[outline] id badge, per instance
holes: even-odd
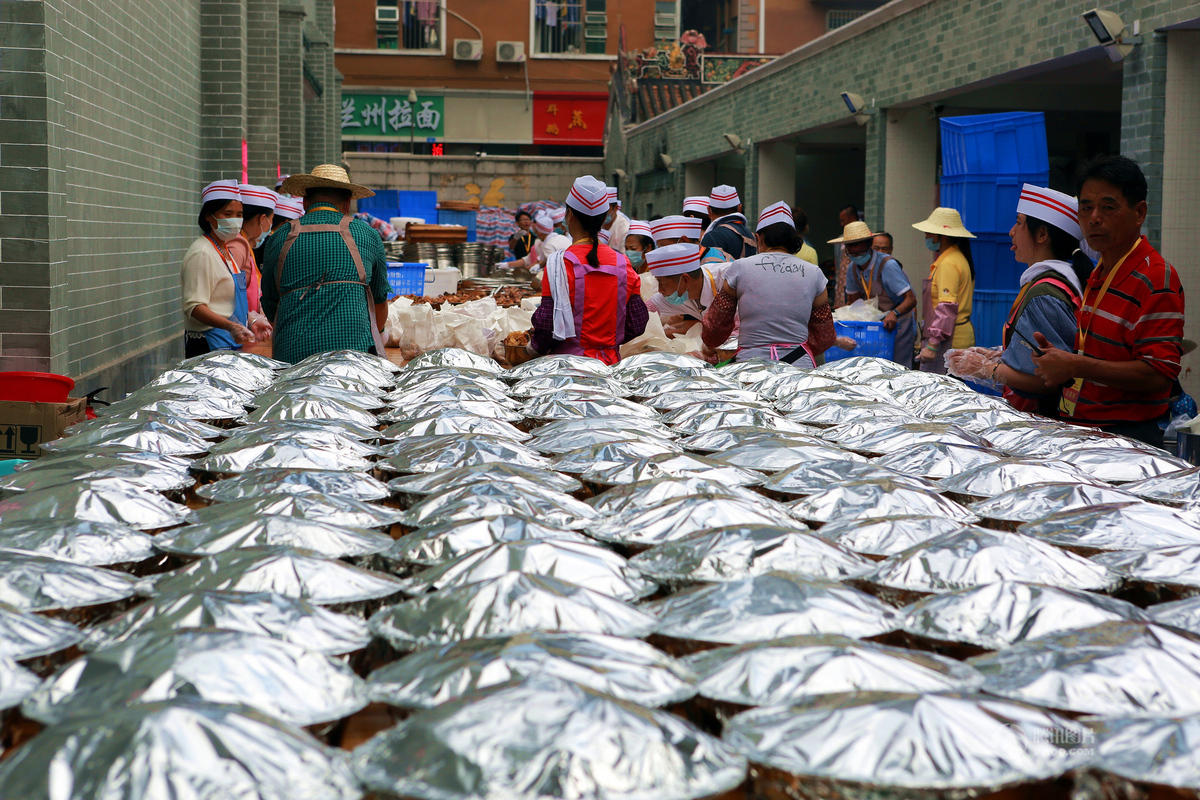
[[[1076,378],[1071,385],[1062,389],[1059,407],[1059,411],[1066,417],[1074,417],[1081,390],[1083,385],[1083,378]]]

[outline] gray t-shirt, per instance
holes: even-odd
[[[784,252],[766,252],[735,261],[725,270],[725,281],[737,293],[740,322],[738,337],[740,349],[738,360],[755,358],[772,359],[770,345],[792,345],[778,350],[778,355],[783,355],[808,339],[808,325],[814,300],[826,290],[826,279],[819,267]]]

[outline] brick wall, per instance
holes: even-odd
[[[279,117],[279,160],[281,169],[284,174],[300,173],[306,166],[304,157],[305,129],[303,79],[302,67],[304,54],[303,40],[304,6],[299,0],[279,0],[279,47],[278,86],[280,112]]]
[[[247,135],[246,0],[200,0],[201,15],[200,56],[201,119],[200,126],[202,152],[201,175],[208,180],[241,177],[241,142]]]
[[[280,82],[275,77],[280,61],[280,0],[247,0],[247,34],[246,41],[248,85],[247,90],[247,130],[250,183],[273,187],[276,181],[280,147],[281,106],[280,101]]]

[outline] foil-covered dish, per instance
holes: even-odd
[[[351,441],[344,445],[339,441],[337,445],[361,454],[374,453],[373,447],[361,445],[380,439],[381,433],[374,428],[353,423],[343,420],[305,419],[297,420],[269,421],[242,425],[236,429],[223,431],[229,438],[242,440],[239,445],[284,439],[295,440],[300,436],[307,442],[318,444],[325,438],[334,437]],[[356,441],[360,447],[353,446]]]
[[[784,431],[768,428],[749,426],[736,426],[690,434],[681,440],[679,444],[689,451],[703,453],[720,453],[739,446],[762,442],[770,443],[811,442],[819,436],[820,428],[806,428],[803,432]],[[862,458],[847,452],[845,457],[856,459]]]
[[[817,523],[824,523],[837,520],[872,518],[901,515],[920,516],[941,516],[965,523],[977,522],[981,518],[963,506],[931,490],[916,488],[905,480],[860,480],[837,485],[792,503],[790,507],[795,517]]]
[[[1015,523],[1035,521],[1054,513],[1081,509],[1098,505],[1137,502],[1138,497],[1113,487],[1084,483],[1044,483],[1028,486],[1018,487],[998,495],[972,503],[968,506],[975,514],[984,519]]]
[[[380,423],[376,415],[365,409],[345,402],[308,395],[283,395],[259,404],[245,417],[250,423],[299,419],[313,419],[344,420],[361,426],[374,427]]]
[[[1175,506],[1193,506],[1200,505],[1200,466],[1168,473],[1122,485],[1122,490],[1149,501]]]
[[[813,371],[819,374],[833,376],[857,382],[866,381],[874,377],[891,376],[908,372],[907,368],[888,359],[863,356],[854,356],[849,358],[829,362]]]
[[[1116,550],[1139,551],[1179,545],[1200,545],[1200,516],[1190,511],[1183,511],[1145,502],[1105,504],[1057,512],[1018,527],[1018,532],[1065,548],[1087,551],[1105,551]]]
[[[644,577],[621,556],[599,545],[558,540],[529,540],[501,542],[463,555],[455,559],[426,569],[402,580],[405,593],[412,595],[462,587],[513,572],[548,576],[627,601],[632,601],[649,595],[657,589],[656,583]]]
[[[504,373],[503,369],[494,359],[460,348],[450,347],[430,350],[420,354],[408,362],[406,370],[417,370],[432,367],[440,367],[463,368],[481,371],[494,375],[500,375]]]
[[[403,473],[436,472],[444,469],[486,463],[505,463],[545,469],[552,468],[551,462],[524,445],[505,438],[483,435],[462,434],[454,435],[421,437],[408,440],[402,450],[382,460],[380,466],[392,472]]]
[[[756,386],[769,379],[803,374],[807,371],[786,362],[753,359],[724,365],[721,370],[725,377],[732,378],[745,385]]]
[[[385,528],[400,520],[402,512],[392,508],[364,502],[346,496],[317,494],[285,494],[260,495],[191,510],[188,519],[189,524],[215,526],[239,525],[265,515],[283,515],[297,517],[344,526],[366,528]]]
[[[466,368],[440,367],[427,367],[423,368],[405,368],[394,376],[394,390],[386,395],[395,395],[418,387],[431,385],[444,386],[474,386],[490,388],[503,394],[507,393],[508,385],[503,378],[490,371]]]
[[[943,516],[896,515],[884,517],[836,520],[823,525],[813,533],[820,538],[839,545],[853,552],[871,556],[884,557],[895,555],[944,535],[959,532],[966,527],[965,523]]]
[[[188,630],[146,634],[103,646],[70,663],[46,680],[21,705],[23,715],[49,725],[104,709],[115,712],[132,702],[156,702],[187,695],[214,702],[245,705],[295,725],[310,725],[341,719],[367,705],[364,684],[345,663],[295,644],[246,632],[209,629]]]
[[[1154,585],[1182,587],[1189,595],[1200,589],[1200,545],[1178,545],[1145,550],[1107,552],[1093,557],[1092,561],[1113,570],[1126,579]]]
[[[586,633],[525,633],[509,637],[466,640],[416,651],[372,672],[367,680],[367,691],[372,700],[404,708],[430,708],[483,689],[534,675],[549,675],[589,687],[619,699],[657,708],[687,699],[695,693],[693,672],[652,646],[640,640]]]
[[[1106,567],[1033,538],[1013,533],[1004,533],[977,528],[967,528],[955,533],[947,534],[913,547],[883,561],[866,579],[881,586],[913,592],[938,593],[962,589],[1002,580],[1019,580],[1078,590],[1105,590],[1115,588],[1120,578]]]
[[[22,661],[62,651],[81,642],[85,636],[84,632],[69,622],[38,614],[0,601],[0,657]]]
[[[531,398],[566,390],[581,390],[618,397],[629,395],[629,389],[622,382],[603,376],[576,372],[574,373],[561,373],[528,378],[516,382],[509,390],[509,396],[516,398]]]
[[[498,514],[465,521],[449,521],[418,528],[394,541],[382,554],[385,558],[404,564],[431,566],[455,560],[464,555],[503,542],[514,542],[525,539],[563,541],[587,544],[595,541],[575,530],[551,526],[522,515],[512,514]]]
[[[594,432],[600,429],[609,434],[618,435],[625,439],[646,436],[662,439],[675,439],[676,433],[659,420],[640,416],[614,415],[603,420],[603,425],[599,426],[595,420],[585,418],[563,419],[549,422],[532,430],[529,444],[537,448],[541,442],[559,437],[572,437],[561,440],[561,444],[579,441],[583,444],[590,443],[585,439],[575,439],[574,436]],[[562,452],[561,448],[556,447],[554,452]]]
[[[1093,721],[1097,729],[1094,762],[1096,768],[1140,784],[1175,787],[1194,791],[1200,788],[1200,765],[1195,757],[1196,743],[1200,735],[1200,716],[1192,715],[1186,717],[1150,719],[1134,717],[1110,717]]]
[[[538,485],[554,491],[568,493],[577,491],[583,487],[577,479],[562,474],[545,467],[530,467],[526,465],[489,462],[458,467],[436,472],[412,474],[392,479],[387,485],[390,490],[404,494],[417,495],[427,495],[471,485],[496,481],[506,481]]]
[[[143,588],[155,596],[173,595],[200,591],[273,592],[288,597],[306,599],[316,604],[329,605],[352,603],[388,597],[401,591],[402,587],[397,579],[389,575],[360,568],[303,551],[277,546],[232,550],[205,557],[146,583]]]
[[[355,390],[318,384],[309,384],[297,381],[282,387],[271,386],[268,390],[255,395],[246,405],[252,409],[297,399],[317,399],[371,412],[382,410],[388,405],[384,398],[376,392]]]
[[[0,602],[24,611],[36,612],[63,609],[73,609],[111,603],[135,596],[138,580],[127,574],[24,551],[0,548]]]
[[[1189,462],[1169,455],[1165,452],[1130,448],[1106,448],[1087,447],[1066,449],[1058,458],[1075,467],[1095,480],[1119,484],[1140,481],[1180,471],[1192,467]]]
[[[561,456],[576,451],[613,444],[619,445],[628,444],[658,446],[658,452],[678,451],[679,447],[669,436],[649,434],[640,432],[633,428],[619,427],[597,426],[587,430],[568,430],[556,434],[540,435],[537,428],[529,444],[538,452],[548,456]]]
[[[511,422],[519,422],[525,419],[525,415],[519,410],[514,410],[510,405],[487,401],[456,400],[448,402],[444,401],[432,401],[406,406],[395,406],[379,415],[380,421],[389,425],[402,422],[419,420],[433,416],[448,415],[468,415],[481,416]]]
[[[994,464],[1004,457],[997,451],[981,447],[941,443],[921,444],[874,459],[873,463],[880,467],[886,468],[905,475],[929,479],[947,479],[973,469]]]
[[[509,397],[505,389],[465,382],[453,384],[437,382],[435,383],[419,383],[409,388],[389,394],[387,399],[391,407],[403,408],[441,403],[470,402],[490,403],[513,410],[520,408],[520,403]]]
[[[489,417],[465,413],[446,413],[397,422],[384,429],[382,436],[397,443],[393,446],[382,451],[388,454],[402,452],[408,438],[435,435],[470,434],[479,434],[510,439],[514,441],[524,441],[529,435],[507,421]]]
[[[320,470],[285,468],[256,468],[235,476],[200,486],[196,490],[196,495],[215,503],[231,502],[269,494],[311,494],[347,497],[365,502],[387,499],[391,493],[387,486],[370,475],[344,470]]]
[[[1016,581],[1002,580],[968,589],[927,597],[903,609],[900,626],[906,632],[937,641],[967,644],[988,650],[999,650],[1042,636],[1085,628],[1111,621],[1148,621],[1148,615],[1131,603],[1096,593]]]
[[[497,481],[466,485],[439,494],[426,496],[403,512],[398,518],[399,523],[413,527],[425,526],[441,522],[464,521],[487,515],[489,508],[504,508],[521,513],[558,527],[577,528],[595,516],[593,508],[570,495],[540,486],[530,486],[526,482]]]
[[[473,800],[477,798],[559,798],[605,800],[688,800],[719,795],[740,785],[746,776],[746,761],[730,747],[675,715],[630,703],[581,685],[538,674],[520,681],[483,690],[414,715],[359,747],[353,754],[353,770],[368,790],[396,796],[445,800]]]
[[[1061,462],[1048,462],[1044,460],[1008,458],[978,466],[939,480],[939,486],[942,491],[981,498],[997,496],[1015,489],[1042,483],[1092,483],[1097,482],[1086,474]]]
[[[897,621],[894,611],[872,596],[839,583],[811,580],[780,573],[769,574],[694,588],[647,604],[644,609],[656,618],[654,633],[680,640],[721,644],[740,644],[800,635],[835,634],[858,638],[875,636],[895,630]]]
[[[96,481],[112,479],[136,484],[144,489],[156,492],[180,492],[192,486],[196,480],[186,466],[179,467],[174,464],[103,458],[68,458],[53,460],[44,464],[39,460],[0,478],[0,494],[15,494],[74,483],[92,483]]]
[[[922,693],[864,692],[821,696],[788,705],[748,710],[728,721],[723,739],[769,772],[760,778],[760,793],[799,785],[828,797],[981,797],[1010,788],[1052,780],[1087,762],[1088,755],[1077,743],[1093,741],[1091,730],[1079,721],[1027,704],[966,692]]]
[[[630,400],[601,394],[585,394],[560,392],[529,399],[522,408],[523,415],[531,419],[540,420],[556,420],[580,418],[592,419],[610,416],[632,416],[653,419],[658,414],[654,410]]]
[[[46,452],[58,453],[87,451],[97,447],[120,446],[167,455],[190,456],[207,452],[211,445],[209,440],[170,425],[152,420],[114,420],[105,424],[77,432],[73,435],[45,442],[39,447]]]
[[[159,596],[150,600],[88,631],[84,647],[88,649],[100,648],[146,634],[167,634],[185,629],[209,628],[267,636],[326,655],[339,655],[356,651],[366,647],[371,638],[364,619],[334,612],[303,599],[267,592],[221,591],[196,591],[184,594]]]
[[[661,420],[674,428],[689,430],[694,429],[699,421],[712,415],[733,412],[771,411],[761,400],[737,401],[710,399],[703,395],[693,395],[694,399],[692,403],[676,409],[662,415]]]
[[[821,695],[856,692],[947,692],[976,690],[984,680],[976,670],[955,659],[834,635],[821,636],[799,636],[718,648],[691,655],[682,660],[683,665],[697,674],[695,693],[712,700],[744,706],[772,706],[789,704]]]
[[[1095,441],[1097,433],[1061,423],[1041,420],[1037,421],[1023,421],[1001,424],[988,433],[988,439],[995,448],[1015,457],[1059,459],[1065,450],[1072,447],[1084,446]]]
[[[158,535],[152,541],[152,547],[166,553],[191,557],[212,555],[229,550],[260,546],[283,546],[306,550],[325,558],[352,558],[380,553],[394,542],[390,536],[365,528],[357,528],[278,513],[242,515],[239,519],[224,519],[188,525]]]
[[[741,467],[771,474],[780,472],[816,461],[852,458],[854,454],[814,438],[802,440],[798,437],[790,440],[772,440],[762,439],[734,446],[722,452],[713,454],[715,460]]]
[[[1153,604],[1144,609],[1145,615],[1151,620],[1160,624],[1178,628],[1194,633],[1200,634],[1200,595],[1194,595],[1182,599],[1168,602]]]
[[[354,471],[371,469],[373,462],[368,458],[350,451],[335,440],[330,440],[318,445],[297,441],[270,441],[227,448],[220,453],[210,454],[196,461],[192,468],[200,472],[234,475],[261,469]]]
[[[72,797],[112,800],[142,800],[164,796],[202,800],[295,800],[358,800],[362,791],[348,768],[344,754],[319,744],[309,733],[246,707],[208,703],[194,698],[179,698],[168,701],[139,703],[79,716],[45,729],[0,765],[0,785],[10,797],[32,800],[59,800],[67,786]]]
[[[153,538],[128,526],[112,523],[100,523],[67,519],[50,519],[39,522],[28,521],[24,522],[0,523],[0,547],[31,552],[89,566],[110,566],[138,562],[154,556]]]
[[[818,493],[840,483],[867,481],[890,481],[906,484],[919,489],[936,491],[936,484],[917,478],[912,478],[894,470],[868,462],[863,456],[847,451],[842,451],[832,458],[821,458],[798,464],[791,468],[774,474],[762,483],[762,488],[777,493],[795,496],[804,496]]]
[[[602,377],[612,377],[613,369],[597,359],[574,355],[550,355],[532,360],[508,370],[504,377],[515,383],[521,380],[563,373],[582,373]],[[412,370],[412,361],[407,367]]]
[[[465,586],[424,595],[381,609],[368,620],[371,632],[402,651],[480,637],[501,637],[530,632],[569,632],[592,633],[635,638],[647,635],[656,621],[645,612],[614,597],[548,576],[509,572],[498,577]]]
[[[604,486],[613,486],[635,483],[663,477],[699,477],[732,486],[751,486],[762,482],[763,474],[729,465],[712,459],[686,454],[664,454],[636,459],[620,466],[588,470],[581,475],[582,480]]]
[[[838,546],[790,528],[771,525],[738,525],[694,532],[682,538],[657,545],[631,559],[629,565],[654,581],[669,584],[713,582],[737,580],[770,572],[780,572],[811,578],[838,580],[862,576],[873,569],[872,562]]]
[[[787,509],[765,498],[753,501],[736,497],[685,496],[668,500],[658,505],[645,508],[633,508],[618,514],[609,515],[588,523],[585,529],[589,535],[602,541],[642,548],[682,539],[691,534],[732,526],[760,525],[765,526],[784,526],[796,531],[806,531],[808,526],[789,515]]]
[[[767,409],[745,408],[712,411],[696,418],[685,424],[678,424],[674,427],[679,434],[694,434],[738,427],[755,427],[785,433],[810,434],[812,429],[799,421],[794,420]]]
[[[18,664],[6,655],[0,655],[0,711],[18,706],[38,688],[40,680],[36,674]]]
[[[747,406],[762,405],[759,396],[754,392],[746,389],[709,387],[701,391],[677,390],[655,394],[642,400],[642,404],[663,413],[673,412],[697,403],[724,402],[741,404]]]
[[[924,423],[878,424],[873,421],[868,423],[850,423],[837,426],[823,432],[825,438],[843,448],[875,456],[886,455],[908,450],[922,444],[948,444],[989,449],[990,444],[987,440],[960,428],[936,423]]]
[[[656,455],[682,452],[680,447],[675,443],[661,440],[643,439],[599,443],[578,448],[559,455],[553,461],[553,465],[556,470],[571,474],[581,474],[590,470],[608,467],[618,467],[632,460]]]
[[[738,486],[729,486],[710,479],[697,477],[662,477],[613,487],[586,500],[599,514],[606,515],[645,510],[659,506],[671,500],[687,497],[706,498],[734,498],[757,504],[764,498],[752,490]]]
[[[968,661],[984,675],[984,690],[991,694],[1058,710],[1106,716],[1174,716],[1200,713],[1200,682],[1196,673],[1200,666],[1200,636],[1150,623],[1131,621],[1112,621],[1082,629],[1052,633],[1013,645],[997,652],[973,658]]]

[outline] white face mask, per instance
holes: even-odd
[[[236,237],[241,230],[243,222],[242,218],[223,218],[217,220],[217,225],[214,233],[223,241],[229,241]]]

